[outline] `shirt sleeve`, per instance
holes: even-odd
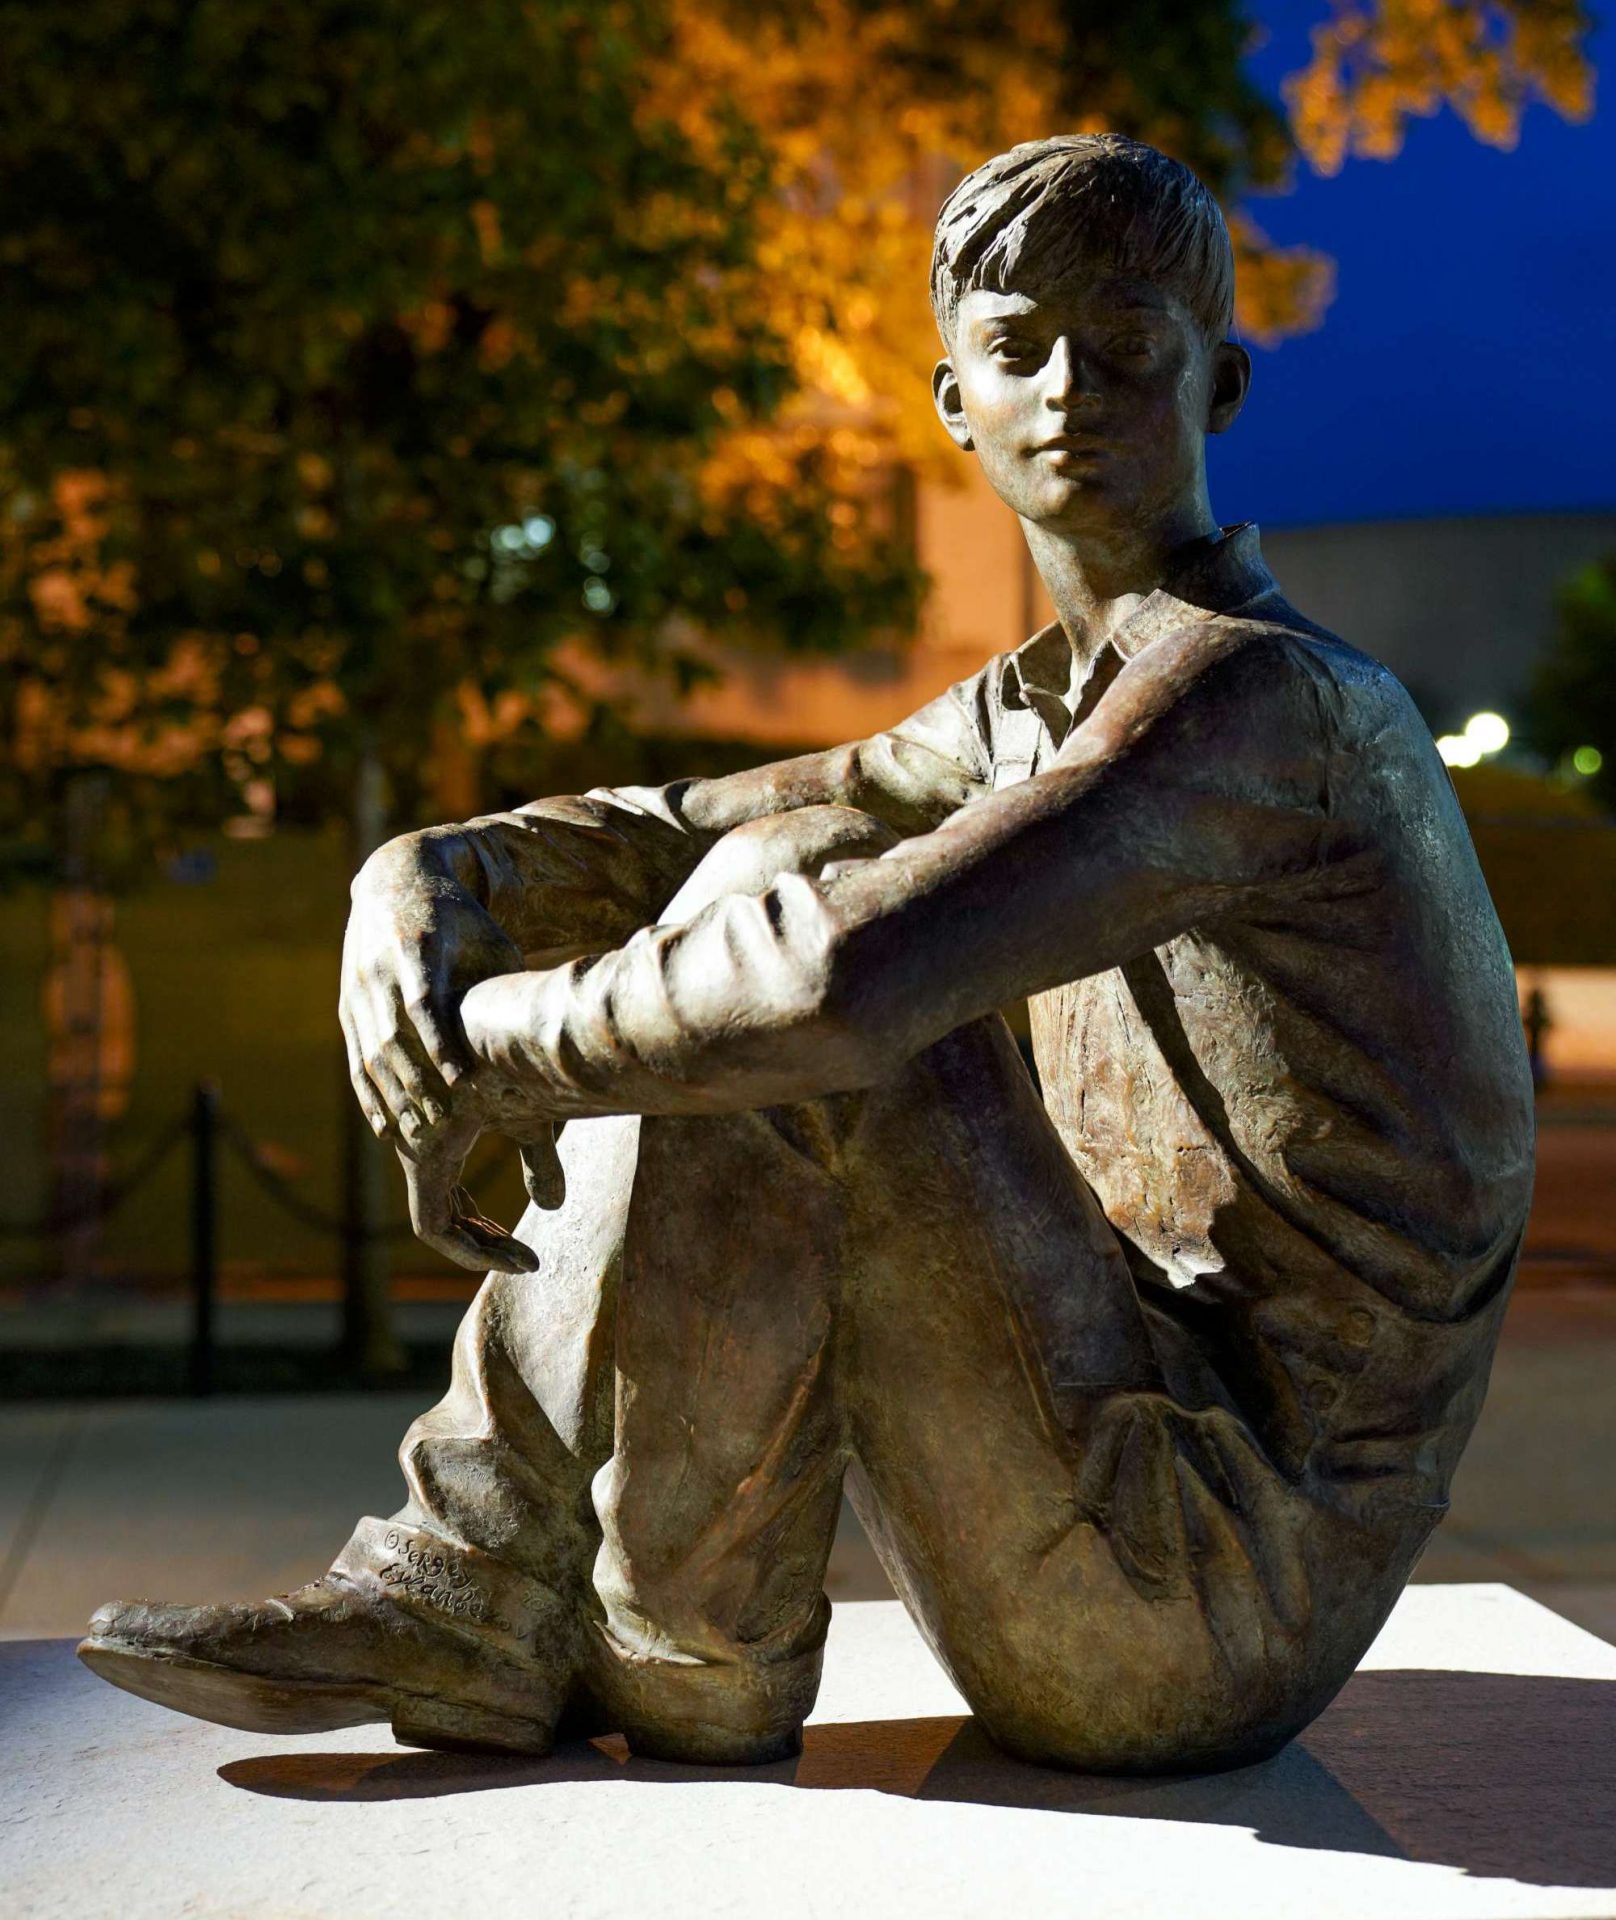
[[[615,947],[658,917],[718,836],[753,819],[814,805],[845,804],[880,818],[904,836],[928,831],[992,784],[986,724],[991,669],[943,694],[895,728],[862,741],[719,778],[679,782],[662,788],[626,787],[546,800],[419,836],[535,962]]]
[[[513,1095],[559,1114],[714,1112],[774,1104],[870,1085],[952,1028],[1018,997],[1118,965],[1211,918],[1240,911],[1310,876],[1322,861],[1328,823],[1328,689],[1292,641],[1263,631],[1208,626],[1160,639],[1126,667],[1046,773],[963,805],[932,830],[827,880],[784,874],[760,896],[723,898],[684,926],[643,928],[615,953],[549,972],[506,976],[474,988],[463,1010],[471,1043]]]

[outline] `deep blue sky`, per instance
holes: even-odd
[[[1616,71],[1616,29],[1606,24],[1590,43],[1602,87],[1593,120],[1570,126],[1544,107],[1529,110],[1516,149],[1502,153],[1476,142],[1453,114],[1411,122],[1403,150],[1392,162],[1350,160],[1334,179],[1299,170],[1294,192],[1253,202],[1253,212],[1276,243],[1311,243],[1336,257],[1339,290],[1320,331],[1255,350],[1256,378],[1246,413],[1210,454],[1214,504],[1223,520],[1254,518],[1275,526],[1398,517],[1616,507]],[[1251,64],[1266,87],[1305,62],[1308,26],[1325,12],[1321,1],[1277,0],[1258,9],[1271,35]]]

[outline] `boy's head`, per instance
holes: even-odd
[[[1018,146],[978,167],[952,193],[937,218],[931,274],[932,304],[945,345],[952,350],[959,300],[976,289],[1035,292],[1068,278],[1074,270],[1107,267],[1119,274],[1154,283],[1173,292],[1199,323],[1209,343],[1222,342],[1233,324],[1234,264],[1228,229],[1216,200],[1190,170],[1148,145],[1112,133],[1055,137]]]
[[[1228,231],[1215,199],[1187,168],[1149,147],[1114,134],[1063,136],[1017,147],[976,169],[950,196],[938,218],[931,279],[933,304],[946,352],[933,377],[939,413],[957,445],[975,448],[994,487],[1025,520],[1058,528],[1099,531],[1106,520],[1158,517],[1195,492],[1204,503],[1203,436],[1229,426],[1244,399],[1250,359],[1227,338],[1233,315],[1234,267]]]

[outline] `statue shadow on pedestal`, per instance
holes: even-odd
[[[234,1787],[275,1797],[362,1802],[598,1780],[678,1786],[693,1780],[732,1780],[820,1790],[866,1789],[912,1798],[1044,1811],[1240,1826],[1272,1845],[1351,1852],[1453,1867],[1477,1875],[1551,1886],[1616,1887],[1616,1819],[1612,1819],[1612,1782],[1616,1780],[1616,1681],[1444,1671],[1389,1670],[1360,1673],[1306,1733],[1272,1761],[1215,1776],[1144,1779],[1080,1775],[1018,1763],[997,1751],[972,1719],[952,1717],[810,1725],[799,1759],[753,1770],[709,1769],[635,1759],[616,1737],[564,1745],[542,1761],[424,1752],[283,1754],[237,1761],[219,1770]]]

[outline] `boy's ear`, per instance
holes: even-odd
[[[936,364],[932,378],[932,391],[938,416],[955,445],[963,451],[972,451],[974,445],[966,418],[958,379],[950,359],[945,357]]]
[[[1210,434],[1220,434],[1233,424],[1244,406],[1252,375],[1252,361],[1246,349],[1234,341],[1226,340],[1213,350],[1210,363],[1211,375],[1206,430]]]

